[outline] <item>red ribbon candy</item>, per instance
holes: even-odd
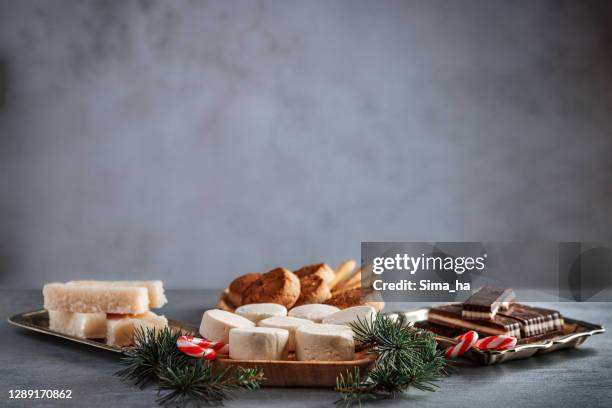
[[[475,346],[476,347],[482,350],[506,350],[514,347],[517,342],[517,338],[512,336],[500,335],[490,336],[482,339],[477,342]]]
[[[448,348],[445,352],[445,357],[450,359],[451,358],[456,358],[462,355],[470,349],[478,340],[478,333],[474,331],[470,331],[455,338],[460,342],[453,346]]]
[[[184,353],[192,357],[199,358],[203,358],[209,360],[214,360],[217,356],[217,352],[223,353],[227,353],[227,346],[219,342],[214,342],[191,336],[180,336],[177,340],[177,347]]]

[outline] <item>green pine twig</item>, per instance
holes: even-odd
[[[219,373],[215,373],[210,362],[197,361],[192,364],[181,366],[174,366],[174,364],[167,364],[160,370],[157,402],[161,405],[175,404],[179,406],[210,404],[220,404],[224,401],[231,398],[231,392],[241,388],[250,389],[258,389],[263,378],[263,372],[255,369],[245,369],[241,367],[225,370]]]
[[[361,399],[366,398],[375,399],[375,384],[367,378],[362,378],[358,366],[352,371],[347,370],[346,374],[340,374],[336,380],[336,391],[340,393],[341,399],[335,402],[338,404],[343,404],[348,407],[349,406],[356,402],[361,406]]]
[[[135,334],[135,340],[136,346],[127,352],[125,357],[120,360],[126,367],[115,374],[123,380],[132,382],[142,388],[153,381],[157,381],[157,402],[161,405],[190,406],[219,405],[231,397],[231,393],[239,389],[257,389],[264,378],[262,371],[257,369],[233,368],[220,371],[214,370],[211,362],[198,359],[191,358],[180,351],[176,345],[177,338],[185,333],[168,328],[157,330],[138,328]]]
[[[435,391],[438,381],[447,373],[448,363],[441,351],[439,351],[433,334],[427,331],[414,328],[411,324],[407,324],[403,318],[395,320],[380,314],[376,319],[359,320],[351,325],[353,329],[356,343],[370,349],[369,353],[377,355],[373,367],[365,377],[361,376],[358,370],[338,376],[336,390],[340,393],[341,399],[336,402],[349,406],[356,404],[360,405],[363,398],[393,398],[398,394],[406,391],[411,387],[425,391]]]
[[[185,334],[179,330],[172,330],[168,327],[161,330],[152,330],[147,328],[137,327],[134,337],[136,345],[135,347],[127,351],[125,356],[121,359],[121,363],[127,367],[114,374],[123,380],[132,382],[141,387],[145,386],[156,379],[162,361],[166,364],[170,362],[178,367],[187,364],[191,359],[177,348],[176,344],[177,338]]]

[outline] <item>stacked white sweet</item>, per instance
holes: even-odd
[[[160,308],[167,302],[162,281],[72,281],[65,283],[49,283],[43,287],[44,307],[49,312],[49,329],[76,337],[94,339],[105,339],[107,344],[117,346],[126,346],[134,344],[134,333],[139,327],[157,330],[167,326],[167,319],[150,311],[151,308]]]
[[[354,360],[355,344],[350,324],[358,320],[375,319],[376,313],[372,306],[357,306],[341,310],[333,306],[322,304],[306,304],[292,309],[288,312],[284,306],[273,303],[246,304],[236,309],[234,313],[217,309],[208,310],[204,313],[200,327],[200,334],[208,340],[229,344],[229,355],[230,359],[249,360],[287,360],[294,351],[296,360],[305,361],[313,360],[322,361],[333,361]]]

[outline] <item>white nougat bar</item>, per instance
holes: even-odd
[[[50,283],[43,286],[44,308],[48,310],[56,310],[72,312],[85,313],[138,314],[145,313],[149,308],[149,298],[147,288],[141,287],[89,284]]]
[[[161,280],[141,281],[105,281],[83,280],[78,280],[76,281],[69,281],[68,284],[88,284],[101,285],[124,286],[141,286],[147,288],[150,302],[149,308],[160,308],[168,302],[164,292],[163,282]]]
[[[168,322],[165,316],[161,316],[149,311],[142,315],[130,316],[109,316],[107,321],[106,330],[106,344],[116,346],[126,346],[135,344],[134,333],[139,327],[151,329],[160,330],[167,326]]]
[[[83,338],[88,338],[92,339],[105,338],[106,335],[107,317],[105,313],[76,313],[52,310],[48,310],[49,318],[49,329],[72,336]]]

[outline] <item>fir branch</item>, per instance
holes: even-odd
[[[135,347],[127,351],[125,356],[120,362],[127,366],[115,374],[123,380],[132,382],[142,387],[151,382],[157,380],[158,401],[159,405],[196,406],[214,404],[218,405],[231,397],[231,392],[241,388],[250,390],[259,388],[260,384],[263,379],[263,371],[256,369],[246,369],[241,367],[218,371],[214,370],[211,362],[191,358],[180,351],[176,345],[177,338],[185,333],[168,328],[157,330],[139,328],[135,334]]]
[[[219,373],[215,373],[211,363],[197,360],[190,364],[176,367],[172,364],[165,364],[160,371],[159,376],[158,398],[157,402],[161,405],[176,404],[180,406],[208,404],[220,404],[225,400],[231,398],[230,392],[240,388],[251,389],[257,389],[263,379],[263,371],[252,369],[245,369],[241,367],[225,370]]]
[[[362,398],[392,398],[412,387],[425,391],[434,391],[437,386],[436,382],[447,373],[448,364],[442,353],[438,349],[433,333],[415,328],[401,317],[395,320],[380,314],[376,319],[359,320],[351,325],[353,329],[356,343],[369,348],[369,352],[376,355],[374,366],[365,378],[361,377],[359,371],[349,372],[338,377],[336,390],[341,394],[341,399],[337,402],[349,406],[357,403],[361,405]]]
[[[191,359],[179,350],[175,344],[179,336],[184,335],[183,331],[177,330],[173,330],[167,327],[161,330],[153,330],[142,327],[138,327],[135,332],[134,338],[137,346],[126,351],[126,355],[121,359],[121,363],[127,367],[117,372],[116,375],[125,381],[131,381],[142,388],[157,378],[157,374],[160,367],[160,362],[172,362],[176,365],[184,365]]]
[[[360,370],[357,366],[352,372],[348,370],[345,375],[341,374],[336,378],[336,391],[340,393],[341,399],[335,402],[338,404],[343,404],[348,407],[349,406],[356,402],[361,406],[361,398],[368,398],[375,399],[375,384],[368,378],[363,379],[360,374]]]

